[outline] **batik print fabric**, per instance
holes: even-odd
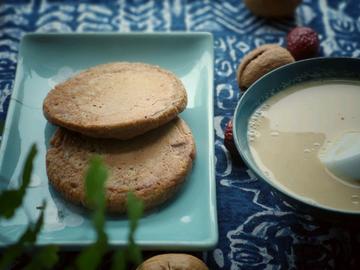
[[[295,19],[279,20],[267,20],[255,17],[247,10],[242,1],[220,0],[215,1],[197,0],[192,1],[178,0],[101,1],[51,0],[46,1],[6,0],[0,4],[0,118],[5,119],[14,79],[17,60],[17,53],[21,37],[28,32],[122,32],[143,31],[147,32],[192,31],[208,31],[214,33],[215,67],[214,89],[215,93],[214,108],[217,196],[218,200],[219,244],[215,249],[204,253],[204,259],[212,269],[356,269],[360,261],[360,233],[354,230],[324,223],[314,217],[298,213],[289,205],[281,200],[264,184],[259,181],[242,164],[234,164],[223,144],[223,130],[226,123],[232,116],[235,107],[240,97],[240,93],[236,82],[236,68],[242,57],[253,48],[266,43],[277,43],[283,46],[287,31],[296,25],[310,26],[320,33],[321,47],[320,55],[360,57],[360,3],[355,0],[349,1],[321,0],[315,1],[305,0],[297,10]]]

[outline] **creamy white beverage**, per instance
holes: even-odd
[[[360,132],[360,83],[352,81],[327,80],[319,82],[309,82],[290,87],[272,96],[254,112],[249,121],[248,132],[248,139],[251,151],[256,163],[263,174],[267,176],[274,184],[315,204],[348,211],[360,211],[360,181],[339,178],[326,169],[319,157],[333,141],[348,132]]]

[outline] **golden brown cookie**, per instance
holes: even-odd
[[[184,181],[187,174],[191,169],[193,160],[195,156],[195,144],[190,129],[183,120],[177,118],[169,123],[140,136],[127,141],[111,139],[96,139],[61,128],[57,130],[52,139],[46,158],[46,166],[48,178],[52,185],[68,199],[73,202],[82,204],[86,206],[84,184],[84,179],[89,159],[95,154],[100,155],[108,169],[109,175],[106,185],[106,196],[107,210],[115,212],[124,212],[126,208],[127,191],[133,191],[135,195],[144,201],[146,210],[162,203],[172,197]]]
[[[44,116],[52,123],[92,137],[107,138],[129,139],[165,124],[176,117],[179,113],[185,109],[187,102],[186,90],[180,80],[172,73],[156,66],[140,63],[119,62],[96,66],[76,75],[65,82],[58,85],[49,92],[43,103]]]

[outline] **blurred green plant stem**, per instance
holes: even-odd
[[[89,270],[98,268],[102,260],[109,250],[108,239],[105,229],[106,217],[106,204],[105,185],[108,175],[107,169],[99,156],[95,156],[91,158],[85,179],[85,189],[86,199],[92,209],[92,224],[97,236],[96,241],[81,251],[71,264],[66,266],[69,269]],[[29,222],[29,224],[17,242],[12,244],[5,248],[0,258],[0,269],[10,269],[15,260],[23,254],[31,255],[31,259],[23,269],[52,269],[59,262],[59,247],[54,245],[50,245],[40,248],[36,248],[36,241],[44,222],[44,211],[46,207],[46,203],[44,202],[39,216],[35,222]],[[142,254],[140,249],[135,242],[135,233],[138,226],[138,222],[143,213],[143,203],[132,192],[128,193],[127,207],[127,212],[129,220],[129,226],[128,245],[124,248],[115,250],[112,255],[111,260],[112,269],[121,270],[126,270],[129,263],[136,265],[142,263]],[[0,194],[0,219],[9,219],[13,217],[16,210],[22,205],[26,190],[30,183],[33,167],[33,161],[37,153],[36,145],[33,145],[28,154],[22,172],[22,181],[17,189],[5,190]],[[6,239],[6,236],[1,238]]]

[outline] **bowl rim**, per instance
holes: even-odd
[[[306,205],[312,208],[316,208],[331,213],[335,214],[339,214],[351,216],[360,216],[360,211],[346,210],[339,209],[330,207],[320,204],[315,204],[311,203],[305,199],[301,196],[279,185],[274,184],[271,180],[264,176],[260,174],[258,169],[252,165],[252,163],[256,164],[255,159],[253,163],[253,161],[249,160],[247,156],[243,154],[244,150],[240,142],[239,135],[237,132],[238,121],[234,121],[238,118],[240,108],[243,104],[246,97],[252,95],[252,92],[263,79],[274,76],[274,75],[283,70],[294,68],[299,64],[308,63],[309,65],[314,62],[328,61],[333,62],[340,61],[345,61],[358,62],[360,65],[360,58],[346,57],[315,57],[317,58],[312,58],[298,61],[287,64],[277,68],[267,73],[254,82],[241,96],[236,106],[233,116],[233,136],[236,147],[239,154],[246,165],[255,175],[259,179],[264,181],[282,195],[289,198]],[[272,95],[266,98],[268,99],[274,95]],[[253,156],[249,150],[251,158]],[[249,118],[246,119],[248,124]],[[281,91],[285,88],[281,88],[280,92]],[[265,102],[263,101],[259,106]],[[248,140],[246,144],[248,146]]]

